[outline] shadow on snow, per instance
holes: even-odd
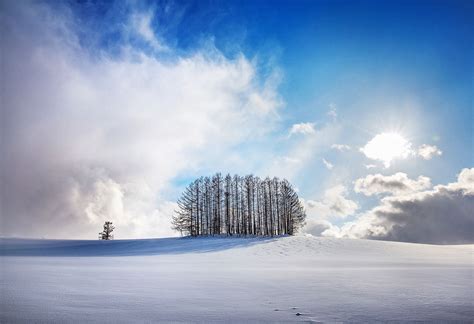
[[[26,239],[4,238],[0,238],[0,256],[51,256],[72,257],[115,256],[138,256],[172,254],[199,253],[215,252],[240,247],[246,247],[274,240],[278,237],[234,237],[213,236],[209,237],[189,237],[146,239],[114,240],[109,241],[91,240],[59,240],[37,239]]]

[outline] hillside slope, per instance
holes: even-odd
[[[351,321],[364,322],[397,320],[401,321],[438,320],[470,321],[474,318],[473,245],[455,246],[438,246],[377,241],[322,238],[298,236],[275,238],[174,238],[139,240],[93,241],[0,239],[1,280],[2,294],[0,322],[30,322],[34,320],[52,322],[123,322],[172,321],[191,322],[234,321],[285,322],[302,321],[306,322]]]

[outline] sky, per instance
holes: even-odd
[[[115,222],[117,239],[174,236],[169,224],[181,192],[194,178],[219,172],[286,178],[295,186],[308,214],[304,235],[364,238],[438,244],[474,243],[474,167],[472,85],[473,61],[473,3],[468,1],[94,1],[5,1],[1,3],[1,236],[95,239],[105,219]]]

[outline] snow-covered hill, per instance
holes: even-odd
[[[295,321],[312,322],[353,321],[360,322],[383,321],[451,320],[468,322],[474,320],[473,245],[455,246],[441,246],[362,240],[338,239],[298,236],[275,238],[176,238],[137,240],[93,241],[1,239],[1,286],[2,292],[0,322],[121,322],[125,323],[166,321],[191,322],[291,322]]]

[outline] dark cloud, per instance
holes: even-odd
[[[420,176],[415,180],[410,179],[405,173],[398,172],[398,173],[389,176],[385,176],[380,174],[368,175],[364,178],[357,179],[354,184],[354,191],[370,196],[376,194],[386,193],[397,194],[401,194],[410,193],[426,189],[432,186],[429,177]]]
[[[419,192],[406,195],[383,198],[382,204],[352,223],[344,226],[341,230],[341,235],[346,236],[419,243],[450,244],[474,243],[474,168],[462,170],[458,177],[458,181],[447,185],[439,185],[432,190]]]

